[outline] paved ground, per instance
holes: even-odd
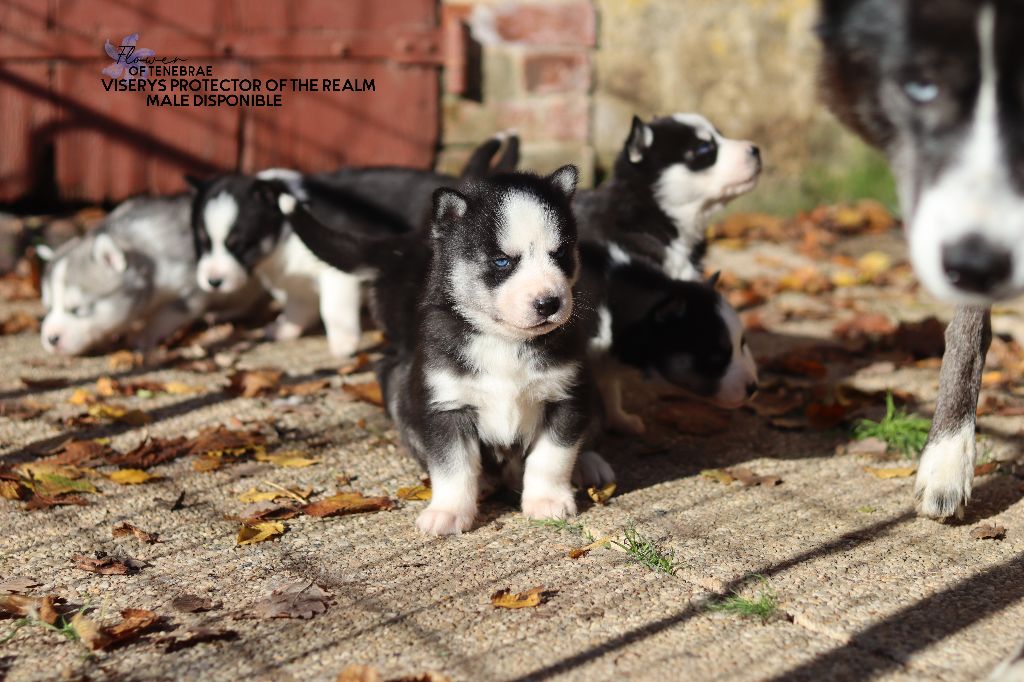
[[[1000,467],[977,480],[974,500],[963,523],[940,524],[914,516],[911,478],[877,479],[863,467],[905,465],[835,452],[849,441],[849,427],[812,428],[740,410],[721,432],[701,437],[656,419],[666,392],[635,379],[626,401],[645,415],[651,428],[645,439],[610,438],[600,447],[621,476],[616,494],[604,508],[582,500],[579,521],[597,537],[634,527],[676,557],[675,574],[650,572],[616,549],[599,549],[575,560],[567,552],[586,543],[571,530],[530,524],[505,500],[488,501],[477,529],[458,538],[429,539],[416,534],[412,520],[426,502],[402,502],[392,511],[320,519],[303,516],[288,520],[282,538],[236,547],[238,494],[266,482],[314,487],[314,500],[339,488],[339,474],[365,494],[388,495],[419,481],[419,472],[394,444],[394,433],[379,408],[350,398],[339,385],[365,376],[340,377],[321,337],[253,347],[238,354],[239,367],[280,367],[294,380],[328,375],[331,387],[310,396],[241,398],[223,390],[225,371],[202,373],[177,369],[111,371],[106,357],[68,360],[45,355],[32,335],[0,337],[0,399],[17,400],[27,395],[55,406],[38,418],[22,421],[0,417],[0,455],[7,464],[32,460],[64,437],[110,437],[115,448],[126,451],[148,435],[193,436],[204,426],[258,425],[271,435],[272,447],[304,450],[324,462],[305,468],[278,468],[269,463],[243,463],[200,474],[189,456],[151,469],[163,479],[138,486],[121,486],[99,477],[88,505],[26,511],[23,503],[0,499],[0,580],[19,575],[42,583],[30,593],[58,595],[72,606],[90,605],[95,621],[114,622],[125,607],[150,609],[164,617],[168,629],[97,654],[41,627],[25,627],[0,647],[0,678],[10,679],[334,679],[348,664],[370,664],[391,677],[437,671],[458,680],[596,679],[979,679],[1024,638],[1024,512],[1016,463],[1022,417],[985,416],[982,448]],[[761,359],[828,341],[843,306],[917,320],[934,310],[922,296],[864,286],[844,289],[825,298],[792,291],[755,310],[764,329],[751,335]],[[203,389],[202,393],[110,399],[151,414],[148,426],[66,427],[56,423],[85,409],[67,402],[77,387],[92,390],[98,377],[113,375],[124,380],[177,380]],[[846,384],[874,391],[890,388],[918,397],[921,413],[929,414],[938,381],[934,364],[893,361],[893,354],[871,349],[828,360],[827,386]],[[308,578],[334,596],[326,611],[307,619],[240,619],[274,584]],[[760,244],[713,248],[714,260],[738,277],[818,263],[787,246]],[[750,597],[770,591],[779,611],[765,622],[709,611],[706,604],[734,591]],[[98,551],[131,556],[148,564],[135,575],[95,575],[74,567],[70,556]],[[784,479],[777,487],[722,485],[700,471],[739,465]],[[237,640],[203,643],[168,653],[165,640],[202,623],[237,632]],[[496,589],[525,590],[539,585],[553,593],[539,607],[501,611],[488,601]],[[883,248],[898,254],[899,237],[884,235],[841,242],[832,252]],[[207,613],[181,613],[170,602],[181,594],[196,594],[222,604]],[[110,529],[124,520],[160,535],[156,545],[112,536]],[[24,377],[68,377],[67,388],[28,391],[20,380]],[[971,530],[982,522],[1005,526],[1005,540],[973,540]],[[996,316],[996,330],[1011,335],[1024,317],[1009,307]],[[769,387],[799,386],[808,380],[765,375]],[[172,512],[161,502],[185,491],[184,508]],[[15,309],[38,310],[36,303],[0,305],[0,318]],[[1016,383],[1004,380],[998,394],[1012,401]],[[13,629],[13,620],[0,620],[0,639]],[[879,400],[859,412],[878,415]]]

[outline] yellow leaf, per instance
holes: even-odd
[[[613,482],[601,487],[592,486],[587,488],[587,493],[591,500],[592,500],[599,505],[604,505],[607,501],[614,493],[616,489],[616,484]]]
[[[204,456],[196,459],[193,463],[193,469],[198,472],[208,472],[216,470],[220,468],[223,460],[215,456]]]
[[[245,545],[257,543],[282,535],[285,530],[285,525],[281,522],[261,522],[253,524],[243,524],[239,530],[236,542],[237,545]]]
[[[396,494],[399,499],[407,501],[428,501],[432,499],[432,491],[430,487],[422,485],[417,485],[399,488]]]
[[[117,395],[121,392],[121,387],[117,381],[107,376],[103,376],[96,380],[96,390],[98,395],[105,397],[111,397]]]
[[[112,371],[121,371],[134,368],[142,363],[142,355],[126,350],[122,350],[109,355],[107,359],[108,368]]]
[[[721,469],[708,469],[700,472],[700,475],[704,477],[709,478],[725,485],[731,484],[736,478]]]
[[[539,586],[518,594],[512,594],[510,589],[507,588],[496,592],[492,594],[490,600],[492,605],[496,607],[509,609],[530,608],[535,607],[542,603],[544,590],[543,586]]]
[[[12,500],[20,500],[26,497],[28,490],[19,481],[0,480],[0,497]]]
[[[164,389],[167,393],[181,395],[196,393],[201,392],[201,388],[193,386],[177,381],[171,381],[164,384]]]
[[[77,388],[69,399],[70,404],[78,406],[82,406],[94,402],[95,400],[91,393],[85,389],[81,388]]]
[[[605,546],[611,541],[612,536],[608,535],[601,538],[585,546],[571,550],[568,554],[569,558],[576,559],[586,555],[592,550]]]
[[[837,287],[847,287],[854,286],[860,283],[861,279],[855,274],[847,270],[837,270],[830,275],[830,280],[833,285]]]
[[[121,422],[134,426],[141,426],[150,422],[150,417],[143,411],[136,409],[127,409],[121,406],[105,404],[98,404],[90,407],[88,412],[91,417],[98,418]]]
[[[132,469],[121,469],[108,474],[109,479],[121,485],[134,485],[141,484],[161,478],[159,476],[151,474],[141,469]]]
[[[916,471],[916,467],[888,467],[886,468],[865,466],[864,471],[880,479],[906,478],[912,476]]]
[[[280,467],[297,468],[305,467],[320,463],[322,459],[316,459],[303,457],[304,453],[300,451],[285,451],[272,454],[267,454],[263,452],[256,453],[255,458],[257,461],[268,462]]]
[[[304,502],[312,493],[312,488],[280,488],[268,491],[262,491],[254,487],[237,497],[242,503],[249,503],[271,501],[281,498],[300,499]]]
[[[857,262],[857,268],[867,279],[871,279],[889,270],[892,266],[892,259],[888,254],[878,251],[872,251],[859,258]]]

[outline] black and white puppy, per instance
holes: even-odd
[[[581,238],[606,243],[619,260],[642,259],[661,268],[673,279],[702,280],[702,262],[706,249],[706,232],[710,213],[755,187],[762,167],[760,151],[752,142],[726,138],[705,117],[691,113],[682,113],[645,122],[635,116],[627,140],[615,163],[612,177],[594,190],[579,192],[574,202]]]
[[[287,193],[280,198],[281,207],[311,250],[343,271],[369,267],[375,272],[372,307],[395,351],[377,370],[387,405],[406,445],[431,474],[432,502],[416,521],[420,530],[435,535],[465,532],[474,522],[482,473],[496,468],[521,480],[523,513],[532,518],[564,518],[576,512],[571,480],[580,451],[591,430],[593,392],[589,382],[584,331],[573,316],[574,288],[579,272],[576,226],[570,204],[577,180],[576,167],[566,166],[545,177],[524,173],[501,174],[465,185],[462,192],[445,188],[436,191],[429,238],[417,234],[367,241],[323,227]]]
[[[642,419],[625,411],[622,406],[620,375],[623,366],[632,367],[726,408],[738,408],[757,390],[757,370],[741,323],[735,311],[715,289],[716,274],[708,281],[687,281],[671,279],[663,272],[639,261],[624,264],[603,245],[582,242],[580,249],[583,275],[578,289],[581,300],[594,301],[595,307],[586,315],[591,360],[604,407],[605,426],[620,433],[639,434],[646,431]]]
[[[960,515],[970,498],[976,453],[975,419],[984,359],[991,340],[989,304],[1024,292],[1024,127],[1021,122],[1024,82],[1024,55],[1018,42],[1024,28],[1024,5],[1018,2],[962,0],[822,0],[819,33],[824,46],[823,83],[826,99],[843,122],[887,154],[894,174],[907,228],[911,261],[923,284],[935,295],[961,305],[946,332],[946,348],[932,430],[920,462],[915,489],[923,514],[933,517]]]
[[[283,311],[268,332],[276,340],[295,339],[322,318],[331,352],[338,356],[350,355],[357,348],[360,338],[360,272],[346,273],[331,267],[311,253],[292,232],[277,204],[278,186],[283,184],[295,196],[304,201],[319,219],[342,230],[373,234],[402,232],[425,223],[429,216],[432,192],[440,187],[454,187],[460,180],[453,176],[407,168],[349,168],[334,172],[305,175],[289,169],[269,169],[254,175],[227,175],[204,181],[189,179],[196,191],[192,209],[192,229],[199,259],[196,275],[200,287],[207,292],[228,293],[242,289],[253,275],[283,304]],[[505,150],[493,167],[498,170],[515,165],[518,159],[518,137],[501,133],[482,144],[469,159],[463,175],[471,177],[492,172],[491,162],[504,142]]]

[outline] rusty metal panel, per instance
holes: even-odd
[[[182,0],[162,5],[143,0],[0,0],[0,149],[0,201],[11,200],[29,191],[33,155],[52,144],[58,187],[65,198],[117,200],[139,192],[167,193],[183,189],[182,173],[237,169],[249,171],[278,164],[317,171],[345,164],[395,164],[431,166],[439,134],[439,67],[442,56],[435,0],[261,0]],[[154,48],[159,56],[180,56],[197,65],[212,64],[216,77],[373,78],[376,92],[339,94],[284,92],[282,108],[147,107],[141,93],[108,93],[102,88],[100,70],[109,63],[101,48],[106,38],[116,45],[123,35],[140,32],[139,46]]]

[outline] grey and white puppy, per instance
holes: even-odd
[[[991,337],[989,308],[992,302],[1024,293],[1024,150],[1020,121],[1024,58],[1018,39],[1024,29],[1024,5],[1014,2],[878,0],[822,0],[819,30],[824,49],[823,83],[828,103],[841,120],[887,154],[893,170],[906,223],[912,263],[923,284],[935,295],[961,305],[946,332],[946,345],[933,424],[919,467],[915,489],[923,515],[941,518],[961,514],[971,495],[976,448],[975,438],[976,412],[984,361]]]
[[[191,199],[187,196],[169,198],[133,198],[119,205],[95,231],[66,243],[54,252],[42,251],[49,259],[42,280],[43,302],[47,310],[41,329],[42,344],[47,351],[67,355],[80,355],[123,334],[129,336],[134,347],[142,349],[153,347],[212,308],[235,304],[249,305],[260,295],[257,290],[250,289],[231,299],[221,296],[211,296],[198,287],[195,276],[196,262],[189,222]]]

